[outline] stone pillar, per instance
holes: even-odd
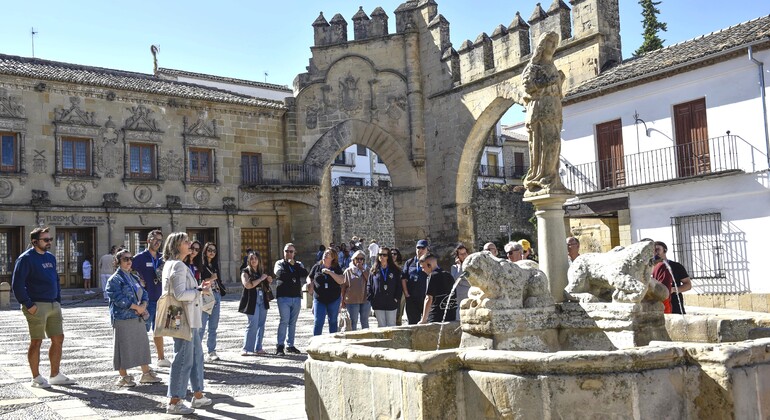
[[[569,266],[565,243],[566,233],[564,225],[564,219],[565,213],[563,209],[564,203],[575,195],[553,193],[534,196],[524,197],[523,201],[532,203],[535,207],[538,226],[538,241],[539,267],[546,275],[549,281],[549,287],[553,299],[556,303],[565,301],[564,290],[567,285],[567,271]]]
[[[0,285],[0,309],[6,309],[10,307],[10,295],[11,285],[7,282],[2,282]]]

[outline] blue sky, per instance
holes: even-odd
[[[379,5],[389,14],[390,31],[394,32],[395,18],[392,11],[402,2],[397,0],[324,0],[320,1],[290,0],[275,2],[220,0],[215,2],[200,0],[138,0],[131,2],[80,0],[63,1],[29,0],[8,2],[3,5],[3,23],[0,27],[0,53],[24,56],[32,56],[30,29],[35,27],[35,56],[44,59],[147,73],[152,73],[151,44],[160,44],[159,65],[164,67],[273,83],[291,86],[295,76],[304,71],[308,63],[313,37],[311,24],[322,10],[329,21],[335,13],[341,13],[349,22],[349,38],[352,39],[352,17],[361,5],[367,14]],[[662,0],[659,19],[668,24],[668,32],[661,34],[667,45],[689,39],[770,13],[770,0]],[[533,11],[536,0],[437,0],[439,11],[450,23],[451,42],[457,47],[466,39],[474,40],[481,32],[491,33],[498,24],[509,25],[518,9],[526,20]],[[636,0],[620,0],[621,32],[624,58],[628,58],[641,42],[641,9]],[[551,0],[541,0],[546,9]]]

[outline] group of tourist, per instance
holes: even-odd
[[[415,256],[403,262],[399,249],[376,245],[375,260],[369,261],[359,242],[351,241],[351,246],[324,248],[318,261],[308,270],[296,258],[296,249],[293,243],[284,244],[283,257],[274,264],[272,277],[265,268],[259,251],[248,250],[240,276],[243,289],[238,308],[247,318],[241,356],[266,355],[263,345],[265,324],[270,302],[275,299],[279,314],[276,354],[300,353],[294,342],[303,284],[313,299],[313,335],[320,335],[327,320],[329,333],[337,332],[339,311],[344,308],[350,316],[350,329],[369,328],[369,317],[373,311],[379,327],[396,326],[405,310],[409,324],[452,321],[459,317],[458,302],[467,297],[470,285],[462,275],[462,265],[470,251],[460,243],[453,251],[454,263],[448,272],[439,267],[437,255],[431,253],[426,239],[415,243]],[[221,302],[226,290],[221,278],[216,243],[191,241],[185,232],[173,232],[164,239],[161,230],[153,230],[148,235],[146,249],[132,257],[129,250],[114,246],[99,261],[100,281],[109,304],[110,319],[114,332],[113,365],[119,374],[116,386],[131,387],[138,385],[127,370],[139,366],[142,373],[138,383],[159,383],[162,379],[150,368],[151,351],[147,332],[154,330],[159,299],[166,293],[183,305],[191,332],[190,340],[174,337],[174,363],[165,358],[162,336],[154,336],[158,367],[170,367],[167,412],[171,414],[188,414],[213,402],[203,392],[204,337],[207,330],[206,361],[217,361],[216,344]],[[52,239],[48,228],[38,227],[29,234],[32,246],[17,259],[13,275],[13,291],[28,322],[31,340],[28,354],[33,387],[46,388],[52,385],[67,385],[75,383],[60,371],[63,336],[60,286],[54,257],[49,251]],[[685,313],[681,293],[691,288],[691,281],[684,267],[666,258],[667,246],[662,242],[655,242],[655,264],[653,276],[675,292],[664,303],[666,313]],[[531,245],[526,239],[505,244],[506,259],[514,262],[533,257]],[[49,380],[39,373],[39,356],[42,339],[51,338]],[[570,263],[579,257],[580,240],[571,236],[566,243]],[[183,403],[189,382],[193,392],[190,407]],[[482,248],[497,257],[497,246],[490,241]],[[111,274],[105,273],[109,258]],[[348,256],[341,264],[341,255]]]

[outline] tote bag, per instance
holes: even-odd
[[[338,315],[338,332],[346,332],[351,331],[352,326],[352,322],[348,312],[346,308],[341,308]]]
[[[178,301],[169,290],[164,290],[164,292],[157,301],[157,310],[156,314],[154,336],[165,336],[183,339],[189,341],[192,339],[192,333],[189,322],[184,303]],[[171,280],[167,279],[166,284],[170,289]]]

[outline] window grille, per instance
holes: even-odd
[[[676,217],[671,217],[671,223],[674,241],[673,248],[675,259],[687,269],[696,290],[706,293],[735,293],[742,292],[739,285],[728,278],[725,268],[721,213],[710,213]]]

